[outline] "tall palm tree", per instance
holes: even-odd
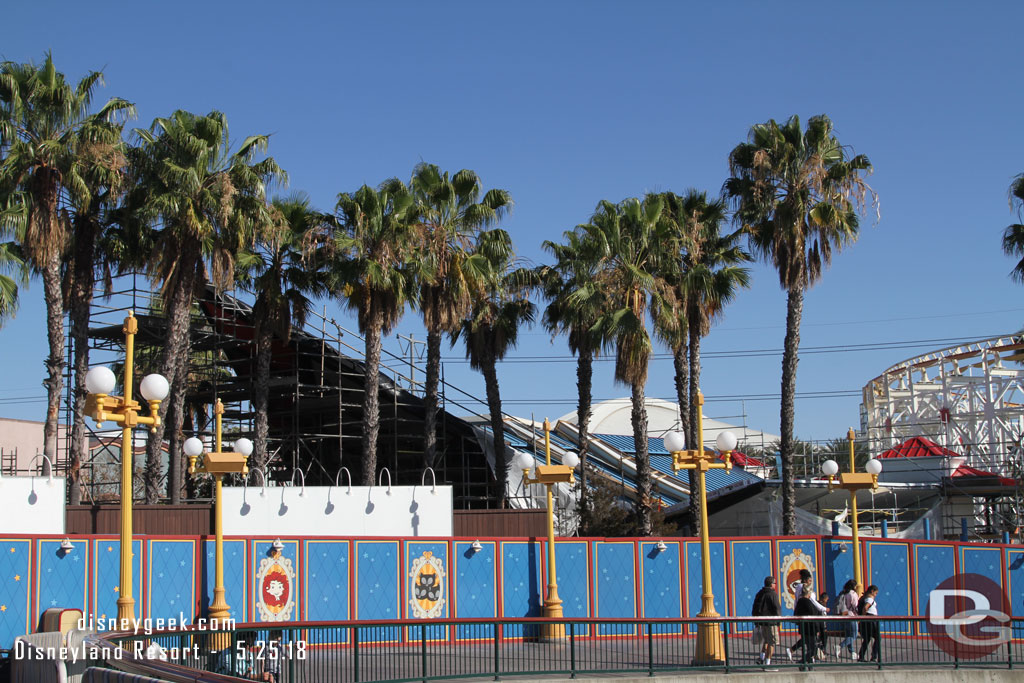
[[[581,228],[564,232],[564,243],[545,241],[542,246],[556,257],[554,265],[542,267],[539,271],[542,289],[549,302],[543,314],[543,325],[553,334],[565,333],[570,351],[577,356],[577,425],[579,430],[580,474],[580,506],[583,513],[581,520],[585,523],[588,518],[587,457],[589,446],[589,427],[592,410],[592,390],[593,362],[601,347],[601,341],[595,334],[593,329],[606,305],[604,289],[597,282],[599,258],[592,240],[587,240],[587,232]]]
[[[1024,224],[1016,223],[1010,225],[1005,228],[1002,239],[1002,247],[1005,254],[1019,259],[1010,274],[1012,279],[1017,282],[1024,282]],[[1024,211],[1024,174],[1020,174],[1014,178],[1009,190],[1009,197],[1011,208],[1016,209],[1019,215]]]
[[[334,258],[328,266],[331,290],[355,312],[360,332],[364,335],[365,359],[361,485],[372,486],[376,475],[377,447],[380,426],[379,381],[382,336],[391,332],[398,323],[413,292],[414,278],[407,264],[411,261],[414,247],[410,219],[414,218],[415,204],[405,184],[392,178],[376,190],[365,185],[352,194],[339,194],[336,208],[337,230],[332,236]]]
[[[86,456],[87,442],[84,418],[87,393],[85,378],[89,365],[89,349],[88,328],[98,263],[107,266],[107,258],[97,259],[97,249],[108,226],[114,219],[118,202],[123,192],[127,174],[127,160],[122,136],[122,125],[118,123],[97,122],[85,128],[79,146],[79,156],[83,163],[83,179],[88,190],[87,194],[71,197],[71,240],[70,259],[66,265],[65,280],[73,357],[72,421],[68,478],[70,505],[79,504],[81,499],[80,472],[82,459]]]
[[[309,198],[303,192],[272,200],[271,223],[258,240],[256,249],[239,253],[237,257],[238,278],[248,290],[254,292],[253,319],[255,332],[256,368],[252,401],[254,412],[254,446],[251,461],[252,467],[265,468],[270,455],[267,450],[269,385],[272,345],[275,336],[287,344],[294,326],[302,327],[311,308],[310,295],[316,296],[327,292],[322,272],[311,267],[303,252],[307,242],[320,222],[319,214],[312,209]]]
[[[43,453],[53,461],[56,456],[57,431],[63,382],[65,340],[63,326],[64,308],[61,287],[61,268],[67,245],[68,221],[61,198],[80,198],[88,194],[79,152],[83,129],[96,121],[111,121],[132,112],[132,104],[115,97],[90,115],[94,89],[103,81],[101,72],[91,72],[73,86],[54,66],[49,53],[42,64],[3,62],[0,66],[0,160],[0,204],[9,207],[20,203],[24,212],[23,231],[16,237],[29,263],[42,276],[47,317],[48,355],[46,361],[47,410],[45,419]]]
[[[804,131],[796,115],[781,125],[774,120],[752,126],[747,142],[737,145],[729,155],[730,177],[723,188],[736,207],[735,219],[747,232],[752,250],[778,270],[781,287],[787,291],[787,315],[782,370],[780,423],[783,490],[784,534],[795,534],[795,492],[793,475],[794,405],[800,329],[805,290],[820,280],[834,253],[857,239],[860,215],[870,205],[877,209],[877,197],[863,178],[873,169],[866,155],[853,155],[836,137],[831,120],[825,115],[811,117]]]
[[[476,274],[470,314],[451,335],[452,345],[462,336],[466,346],[466,356],[472,368],[480,371],[484,378],[494,446],[494,480],[492,497],[498,508],[505,508],[508,464],[505,457],[504,427],[496,364],[517,344],[519,327],[533,322],[536,307],[528,300],[528,291],[538,282],[535,270],[517,266],[511,238],[505,230],[495,229],[480,233],[473,254],[467,259],[466,270]]]
[[[661,276],[665,254],[664,244],[672,240],[662,221],[663,199],[656,195],[648,195],[642,201],[632,197],[616,205],[607,201],[600,202],[586,231],[599,247],[601,264],[598,279],[608,298],[608,306],[603,312],[594,329],[607,346],[615,348],[616,356],[614,379],[618,382],[631,387],[631,418],[636,456],[638,500],[637,508],[642,536],[652,532],[652,477],[647,440],[647,416],[644,391],[653,344],[646,325],[648,313],[655,319],[667,315],[674,303],[671,290]]]
[[[148,130],[135,131],[140,143],[138,178],[132,198],[138,210],[158,224],[154,256],[149,266],[152,279],[159,283],[169,325],[159,367],[171,384],[171,398],[160,405],[162,417],[172,410],[170,468],[167,482],[173,498],[180,487],[180,444],[176,444],[184,412],[191,308],[196,294],[209,278],[218,287],[229,288],[232,282],[235,255],[273,222],[266,196],[267,186],[286,177],[272,157],[254,161],[258,153],[265,151],[269,140],[266,135],[249,136],[232,152],[226,117],[217,110],[203,116],[180,110],[168,117],[156,119]],[[161,465],[160,450],[166,425],[162,423],[148,441],[145,476],[147,502],[156,502],[160,494]]]
[[[728,217],[726,202],[722,199],[708,199],[706,192],[690,190],[683,196],[666,198],[667,205],[671,207],[671,225],[681,247],[681,259],[675,259],[668,264],[678,300],[682,303],[688,337],[688,437],[695,448],[702,448],[703,444],[696,443],[700,416],[698,401],[701,373],[701,341],[710,331],[711,323],[734,298],[738,289],[749,287],[749,270],[741,265],[752,259],[738,244],[743,229],[722,235],[722,228]],[[690,489],[691,518],[699,519],[700,493],[691,470]]]
[[[441,340],[443,333],[457,328],[471,306],[470,289],[461,268],[473,239],[480,230],[493,224],[511,209],[513,203],[508,191],[494,188],[483,194],[480,179],[474,171],[463,169],[451,176],[433,164],[421,163],[414,168],[409,187],[414,198],[418,218],[416,240],[419,252],[417,258],[419,289],[418,301],[427,331],[427,361],[424,391],[425,421],[424,466],[433,466],[437,455],[437,441],[436,428],[440,371]]]

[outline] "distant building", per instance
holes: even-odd
[[[39,468],[42,464],[41,456],[35,463],[36,456],[43,454],[44,430],[44,422],[9,418],[0,418],[0,474],[11,477],[17,473],[26,474]],[[59,424],[58,429],[58,459],[67,450],[63,446],[68,437],[69,430],[66,424]],[[59,471],[63,469],[63,461],[59,459],[54,468]]]

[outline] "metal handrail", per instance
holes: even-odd
[[[960,668],[966,665],[1008,669],[1024,660],[1024,619],[1013,619],[1008,626],[1018,635],[1000,643],[983,659],[969,660],[966,652],[935,647],[927,632],[928,616],[831,617],[718,617],[696,618],[562,618],[349,620],[237,624],[233,630],[187,629],[146,634],[114,633],[101,636],[100,641],[138,652],[153,643],[185,650],[195,643],[197,655],[156,662],[128,656],[130,670],[114,659],[111,666],[172,680],[227,681],[209,670],[235,661],[229,653],[265,652],[266,640],[274,630],[283,635],[282,643],[291,644],[278,681],[308,680],[369,683],[535,675],[597,673],[649,673],[687,670],[759,671],[762,667],[749,637],[753,624],[779,624],[784,637],[795,639],[799,633],[808,634],[820,624],[839,622],[879,625],[879,659],[869,662],[871,668],[908,667]],[[715,623],[723,635],[723,660],[696,664],[697,625]],[[780,641],[772,668],[837,668],[854,661],[785,661],[785,643]],[[212,633],[230,633],[230,648],[214,653],[198,650],[214,642]],[[387,656],[389,649],[401,651],[402,657]],[[551,633],[559,644],[551,645]]]

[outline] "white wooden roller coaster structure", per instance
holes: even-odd
[[[969,466],[1004,476],[1020,477],[1021,442],[1024,431],[1024,346],[1024,335],[1008,335],[953,346],[909,359],[892,366],[864,386],[861,413],[862,429],[869,439],[873,457],[913,436],[923,436],[965,457]]]

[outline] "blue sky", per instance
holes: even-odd
[[[1007,187],[1024,168],[1019,28],[1024,10],[1013,3],[626,3],[584,2],[313,4],[177,2],[55,6],[19,2],[7,9],[0,57],[37,62],[51,49],[58,68],[76,81],[90,69],[103,69],[107,84],[100,97],[121,96],[137,103],[139,127],[176,109],[225,111],[234,137],[270,132],[270,152],[290,174],[289,190],[305,190],[319,208],[332,208],[337,193],[409,173],[421,159],[451,170],[476,170],[486,186],[509,189],[517,205],[505,224],[524,259],[542,263],[541,243],[586,220],[598,201],[694,187],[717,193],[727,175],[727,155],[755,122],[827,113],[844,143],[869,156],[876,170],[869,181],[881,199],[881,221],[865,218],[860,242],[836,256],[832,268],[806,298],[801,347],[834,347],[834,352],[801,354],[797,393],[840,392],[839,398],[802,397],[797,401],[796,430],[800,438],[832,438],[859,424],[859,391],[869,380],[899,361],[949,344],[930,340],[975,339],[1018,330],[1024,321],[1022,288],[1006,277],[1014,263],[1000,251],[1001,231],[1017,218],[1007,205]],[[575,369],[564,344],[536,327],[525,332],[512,360],[499,369],[507,413],[555,417],[574,409]],[[707,357],[702,372],[708,415],[777,433],[781,355]],[[0,386],[0,416],[42,420],[45,343],[41,283],[36,280],[23,297],[22,310],[0,333],[5,370]],[[743,293],[704,343],[705,353],[782,348],[786,302],[773,270],[756,265],[752,289]],[[464,364],[462,350],[445,348],[445,377],[482,398],[483,382]],[[672,397],[671,362],[663,355],[652,364],[648,396]],[[600,363],[594,383],[597,399],[628,396],[628,388],[613,386],[611,363]],[[902,348],[852,352],[841,346],[914,341]],[[424,337],[416,313],[408,314],[398,331]],[[328,315],[346,315],[332,302]]]

